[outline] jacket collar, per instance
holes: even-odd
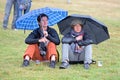
[[[39,26],[38,31],[40,33],[42,33],[42,31]],[[49,26],[47,26],[47,32],[51,31],[50,30]]]

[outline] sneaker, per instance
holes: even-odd
[[[50,61],[49,67],[51,68],[55,68],[55,66],[56,62],[54,61]]]
[[[67,62],[62,62],[61,66],[58,68],[63,69],[65,69],[69,67],[69,63]]]
[[[18,31],[18,29],[17,29],[13,29],[11,30]]]
[[[85,63],[84,66],[85,69],[89,69],[90,65],[89,63]]]
[[[23,63],[24,64],[21,66],[26,67],[29,65],[29,61],[28,60],[24,60]]]
[[[4,31],[5,30],[9,29],[7,27],[3,27]]]

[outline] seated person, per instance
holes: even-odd
[[[69,67],[69,62],[72,61],[79,61],[83,60],[84,62],[84,67],[85,69],[89,69],[90,63],[92,63],[92,45],[90,45],[94,42],[91,40],[89,33],[88,35],[87,32],[84,31],[83,27],[84,27],[80,21],[78,20],[73,20],[71,23],[71,31],[65,35],[64,36],[62,39],[62,64],[60,65],[60,69],[65,69]]]
[[[42,14],[39,15],[37,19],[39,26],[40,27],[34,30],[34,31],[29,34],[25,41],[26,44],[27,42],[28,46],[24,54],[23,58],[24,58],[23,62],[23,66],[25,67],[29,65],[29,61],[32,60],[42,61],[49,60],[50,62],[49,67],[54,68],[55,68],[56,61],[58,58],[57,52],[56,49],[56,45],[59,45],[60,44],[60,40],[58,35],[56,31],[52,28],[51,29],[48,25],[48,17],[47,15],[42,13]]]

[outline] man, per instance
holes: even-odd
[[[56,45],[59,45],[60,44],[60,40],[58,35],[56,31],[53,29],[49,27],[48,26],[48,16],[45,14],[40,14],[37,19],[39,26],[40,27],[34,30],[34,31],[30,33],[28,37],[27,37],[25,41],[28,45],[29,44],[28,48],[27,48],[25,53],[24,56],[23,66],[25,66],[25,67],[29,65],[29,61],[32,59],[33,60],[41,60],[39,61],[49,60],[50,62],[49,67],[54,68],[55,68],[56,61],[58,57],[56,49]]]
[[[60,69],[65,69],[69,67],[69,62],[72,61],[84,61],[84,67],[85,69],[89,69],[90,62],[91,64],[92,62],[92,45],[89,45],[93,43],[93,42],[90,37],[90,35],[86,33],[83,29],[82,23],[78,20],[73,20],[71,23],[71,27],[72,27],[70,32],[65,35],[62,39],[62,63],[60,67]]]
[[[3,28],[6,29],[8,28],[8,22],[11,10],[12,10],[12,6],[14,5],[14,13],[13,11],[14,15],[13,16],[12,27],[10,28],[15,29],[16,25],[15,27],[15,23],[17,19],[17,0],[7,0],[5,9],[5,13],[3,23]]]

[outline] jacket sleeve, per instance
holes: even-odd
[[[62,39],[62,43],[68,43],[69,44],[73,42],[76,42],[76,39],[74,37],[70,36],[69,32],[68,34],[65,35]]]
[[[60,41],[59,37],[57,33],[54,29],[50,29],[52,30],[48,33],[48,35],[47,39],[56,44],[57,45],[61,44],[60,43]]]
[[[39,37],[38,39],[35,33],[35,31],[34,31],[32,32],[31,32],[25,40],[25,43],[28,44],[34,44],[39,43],[38,40],[39,42]]]
[[[77,44],[80,46],[86,46],[90,44],[93,44],[93,41],[89,39],[86,40],[77,42],[79,43]]]
[[[78,41],[78,45],[81,46],[86,46],[90,44],[93,44],[93,40],[91,38],[90,34],[86,33],[85,32],[83,39],[84,40]]]

